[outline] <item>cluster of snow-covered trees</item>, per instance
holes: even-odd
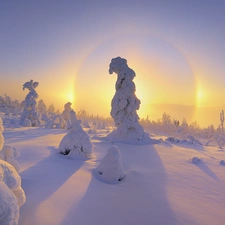
[[[92,157],[93,153],[93,145],[91,141],[90,134],[100,129],[108,129],[108,134],[103,139],[113,143],[119,142],[133,144],[154,144],[161,141],[152,139],[147,131],[154,132],[159,132],[163,135],[171,135],[165,140],[176,143],[183,142],[195,143],[202,145],[200,139],[203,138],[207,141],[205,145],[215,142],[221,147],[225,145],[224,130],[223,131],[224,115],[223,110],[220,115],[221,126],[217,129],[212,126],[202,129],[198,126],[197,122],[189,124],[184,118],[182,122],[171,119],[170,114],[164,113],[159,121],[152,121],[148,118],[140,120],[137,112],[141,103],[135,94],[136,88],[133,80],[136,74],[132,69],[128,67],[126,59],[119,57],[112,59],[109,68],[109,74],[113,73],[117,74],[116,91],[111,103],[111,118],[106,118],[90,115],[83,109],[76,114],[72,107],[70,102],[67,102],[62,113],[56,112],[53,104],[47,107],[42,99],[37,102],[38,96],[36,89],[38,83],[31,80],[23,85],[23,89],[29,91],[23,102],[13,101],[8,96],[0,97],[1,112],[4,112],[6,116],[11,114],[16,115],[20,114],[20,126],[35,126],[49,128],[67,129],[67,133],[60,142],[58,148],[59,153],[70,158],[81,158],[86,159]],[[13,147],[4,145],[4,138],[2,134],[4,128],[0,117],[0,225],[17,225],[19,217],[19,207],[25,203],[25,194],[21,186],[21,179],[19,175],[19,164],[15,159],[19,154],[18,150]],[[94,171],[94,176],[102,182],[111,183],[116,183],[122,181],[125,175],[120,151],[117,146],[112,146]],[[10,112],[11,108],[15,109]],[[113,129],[108,128],[113,127]]]
[[[8,96],[5,94],[4,96],[0,96],[0,112],[2,112],[9,116],[10,114],[14,115],[18,115],[21,111],[21,103],[17,100],[13,100]]]

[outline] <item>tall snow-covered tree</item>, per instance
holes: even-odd
[[[127,66],[127,60],[120,57],[112,58],[109,68],[109,74],[116,73],[117,75],[117,79],[115,89],[116,87],[116,92],[112,100],[111,105],[111,111],[110,113],[114,121],[116,128],[113,132],[108,135],[108,138],[114,141],[124,141],[130,143],[140,143],[147,140],[145,139],[151,140],[148,134],[144,131],[142,127],[139,123],[139,117],[137,111],[140,106],[140,101],[135,94],[136,89],[135,84],[133,80],[136,74],[132,69]]]
[[[36,100],[38,97],[38,95],[35,89],[38,85],[40,83],[36,82],[33,82],[33,80],[29,80],[31,81],[25,83],[23,86],[23,90],[28,89],[29,91],[25,99],[25,106],[23,110],[23,112],[21,116],[21,125],[26,126],[30,125],[27,122],[28,121],[30,121],[30,124],[32,126],[37,126],[39,125],[38,114],[37,116],[36,105]]]

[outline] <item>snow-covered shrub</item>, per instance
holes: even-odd
[[[64,136],[59,145],[58,151],[62,154],[67,155],[71,158],[88,157],[90,157],[92,153],[92,149],[93,147],[91,142],[90,137],[82,128],[81,125],[81,121],[76,119],[76,114],[74,111],[70,111],[70,119],[71,123],[69,127],[68,128],[68,133]]]
[[[22,122],[21,120],[21,125],[24,127],[31,127],[32,125],[31,121],[27,118],[24,118]]]
[[[37,82],[33,82],[33,80],[29,80],[31,81],[25,83],[23,86],[23,90],[28,89],[29,91],[25,99],[25,106],[23,110],[23,112],[21,116],[21,125],[28,124],[23,121],[26,119],[26,118],[30,120],[32,126],[39,126],[40,122],[38,118],[38,114],[36,110],[36,100],[38,97],[38,95],[35,89],[37,87],[39,83]]]
[[[15,147],[7,146],[9,145],[4,145],[2,149],[1,151],[0,149],[0,159],[1,159],[11,164],[16,170],[18,172],[20,171],[20,167],[18,162],[14,159],[20,155],[20,153]]]
[[[61,127],[62,121],[62,116],[60,115],[54,115],[46,121],[45,128],[47,128],[51,129],[55,128],[59,129],[63,127]]]
[[[187,138],[194,144],[202,145],[202,143],[194,137],[192,135],[188,135]]]
[[[197,157],[192,157],[194,158],[190,159],[191,163],[196,164],[197,164],[202,160]]]
[[[216,144],[222,149],[225,145],[225,137],[223,135],[217,134],[215,134],[207,141],[206,146],[209,146],[211,143]]]
[[[107,153],[101,161],[99,165],[95,170],[96,176],[102,181],[108,183],[116,183],[124,178],[124,170],[123,168],[121,155],[120,151],[117,147],[113,146],[109,148]]]
[[[2,160],[0,160],[0,224],[3,225],[16,225],[18,224],[19,216],[19,207],[23,205],[24,204],[26,199],[25,194],[21,186],[21,179],[19,175],[16,171],[13,166],[6,162]]]
[[[221,165],[225,166],[225,160],[221,160],[220,162],[220,166]]]
[[[111,111],[110,113],[115,123],[116,129],[110,133],[107,137],[110,141],[114,141],[130,143],[140,143],[146,139],[150,140],[149,134],[145,133],[142,127],[139,123],[139,118],[136,111],[139,109],[141,101],[136,97],[135,92],[136,89],[133,80],[135,76],[135,72],[127,66],[127,60],[120,57],[112,58],[109,68],[109,73],[112,74],[113,72],[117,74],[116,88],[116,92],[112,100],[111,105]]]
[[[47,113],[50,114],[55,114],[55,106],[52,104],[50,104],[47,110]]]
[[[87,120],[83,120],[83,123],[82,124],[84,128],[91,128],[91,127],[88,121]]]
[[[42,99],[38,101],[37,110],[40,116],[41,118],[42,116],[42,115],[46,114],[47,110],[47,109],[46,105]]]
[[[201,142],[194,138],[194,137],[190,135],[186,138],[180,139],[181,138],[170,137],[166,138],[166,141],[168,141],[172,143],[182,144],[186,143],[187,144],[193,144],[202,145]]]

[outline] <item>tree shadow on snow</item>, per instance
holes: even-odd
[[[140,146],[117,144],[117,146],[121,151],[123,161],[125,176],[123,180],[119,183],[114,185],[103,183],[101,182],[93,176],[85,194],[78,205],[74,205],[65,217],[61,224],[70,225],[74,225],[73,221],[80,225],[91,225],[95,224],[102,225],[126,225],[135,225],[139,224],[144,225],[174,225],[178,224],[176,217],[167,199],[166,180],[166,173],[162,162],[154,146]]]
[[[195,164],[196,166],[209,176],[213,179],[215,180],[219,180],[215,173],[203,162],[201,160],[199,163]]]
[[[31,225],[40,224],[37,222],[36,224],[36,217],[35,217],[38,206],[47,199],[54,193],[83,165],[84,161],[78,160],[75,162],[58,153],[55,147],[49,147],[47,151],[51,151],[49,156],[28,169],[21,172],[20,175],[22,179],[22,186],[26,194],[27,199],[25,204],[21,207],[20,212],[20,224],[25,225]]]
[[[9,130],[5,130],[3,133],[5,140],[10,140],[10,142],[11,144],[16,142],[30,140],[39,138],[43,136],[49,135],[49,134],[53,135],[62,134],[66,134],[67,131],[63,129],[51,129],[36,127],[30,127],[25,130],[18,129],[7,131]]]

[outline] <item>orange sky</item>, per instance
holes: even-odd
[[[91,113],[109,116],[111,100],[115,92],[116,74],[108,75],[108,67],[112,58],[119,56],[127,59],[129,67],[137,73],[134,80],[137,89],[136,93],[142,104],[138,113],[142,118],[149,114],[152,119],[160,118],[163,111],[171,111],[171,117],[188,117],[189,122],[197,119],[201,125],[219,124],[218,120],[220,111],[225,108],[225,91],[224,87],[225,79],[225,66],[224,62],[225,54],[225,13],[225,1],[214,1],[152,1],[147,0],[133,1],[114,1],[114,4],[98,1],[57,1],[53,4],[49,1],[40,0],[23,3],[18,1],[5,1],[1,3],[0,12],[0,28],[2,32],[0,38],[0,96],[6,94],[21,101],[25,98],[27,91],[22,91],[22,85],[31,79],[40,83],[37,89],[39,99],[43,99],[47,105],[53,103],[57,109],[63,110],[63,105],[68,101],[72,102],[75,110],[84,108]],[[188,109],[182,106],[179,110],[174,105],[192,106],[191,117]],[[163,109],[155,105],[170,106]]]

